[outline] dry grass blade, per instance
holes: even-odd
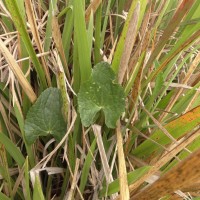
[[[12,191],[12,196],[16,196],[17,190],[20,184],[23,180],[24,176],[23,178],[24,172],[24,166],[19,172],[18,178],[16,179],[15,184]]]
[[[127,173],[125,159],[123,147],[123,141],[121,133],[121,126],[119,120],[117,123],[116,133],[117,137],[117,141],[118,157],[119,176],[120,190],[120,200],[129,200],[130,198],[129,190],[128,185],[127,177]]]
[[[200,152],[193,154],[200,146],[200,22],[200,0],[106,0],[0,0],[0,144],[0,200],[17,199],[56,199],[83,199],[125,200],[134,199],[157,199],[170,196],[166,199],[198,199],[200,192],[200,173],[198,157]],[[10,170],[16,166],[15,174]],[[104,64],[109,66],[104,72]],[[29,124],[29,117],[33,119]],[[37,138],[34,142],[31,137]],[[32,134],[28,133],[31,128]],[[34,103],[39,102],[41,106]]]
[[[163,133],[174,142],[176,142],[176,139],[163,127],[161,123],[158,122],[160,121],[157,121],[149,111],[143,106],[141,106],[142,108],[152,120],[154,123],[155,124],[156,124],[159,129],[162,130]]]
[[[189,81],[193,73],[196,69],[197,68],[199,63],[200,63],[200,52],[199,52],[191,64],[189,69],[183,81],[182,80],[182,84],[183,84],[187,85],[188,81]],[[166,108],[165,109],[166,112],[161,115],[159,120],[161,121],[167,114],[167,112],[169,112],[180,96],[184,89],[185,88],[180,88],[171,99],[168,104]]]
[[[118,80],[120,84],[122,84],[124,77],[125,74],[127,70],[128,64],[135,41],[137,34],[137,26],[139,17],[140,7],[140,3],[138,2],[136,6],[135,10],[132,16],[130,21],[128,30],[127,32],[127,36],[124,43],[124,49],[120,62],[118,77]]]
[[[7,113],[2,103],[2,99],[0,97],[0,113],[3,118],[5,126],[6,126],[7,130],[9,135],[13,142],[14,140],[15,142],[15,140],[12,134],[11,128],[11,124],[9,119],[7,115]]]
[[[96,137],[97,137],[97,143],[99,151],[100,154],[103,167],[105,176],[106,178],[107,183],[109,183],[113,181],[113,177],[112,177],[110,168],[108,162],[106,155],[105,149],[104,148],[103,141],[101,135],[101,126],[97,125],[93,125],[92,127]]]
[[[30,24],[30,28],[33,35],[33,37],[36,43],[38,49],[40,53],[43,53],[42,42],[41,42],[39,34],[38,29],[36,22],[36,18],[34,14],[33,4],[31,0],[25,0],[26,13],[27,13],[28,20]],[[49,85],[51,85],[51,80],[48,68],[46,64],[45,58],[43,57],[41,57],[42,64],[43,64],[42,66],[45,72],[47,80]]]
[[[154,80],[159,73],[163,71],[166,67],[175,57],[176,56],[183,50],[190,45],[196,40],[200,37],[200,30],[198,30],[198,31],[194,33],[191,37],[186,40],[184,44],[183,44],[172,53],[173,54],[169,56],[157,69],[153,72],[152,73],[144,83],[142,89],[144,89],[144,88],[150,81]],[[145,65],[148,66],[148,63]]]
[[[190,102],[185,110],[185,112],[187,112],[192,108],[195,101],[199,96],[200,92],[199,89],[198,89]]]
[[[67,61],[66,59],[64,50],[62,42],[62,38],[59,25],[58,22],[58,20],[56,16],[53,16],[52,19],[52,34],[54,41],[56,45],[56,47],[59,53],[63,63],[64,69],[65,72],[69,82],[71,81],[71,79],[68,67]]]
[[[199,137],[199,129],[193,133],[191,133],[186,136],[185,137],[183,141],[179,142],[180,143],[176,145],[176,147],[169,151],[166,151],[165,155],[163,155],[163,157],[159,159],[149,171],[148,173],[144,175],[144,176],[129,187],[131,193],[134,194],[135,189],[136,189],[143,183],[151,176],[157,172],[163,166],[179,153],[179,152],[185,148],[190,144],[198,137]],[[170,147],[169,148],[170,150]]]
[[[191,8],[195,1],[196,0],[183,0],[178,8],[175,13],[169,24],[167,26],[159,42],[155,48],[150,58],[147,63],[147,66],[151,66],[154,61],[161,51],[170,37],[177,28],[179,24],[188,12],[190,8]]]
[[[93,0],[89,6],[88,7],[85,13],[85,19],[87,23],[89,21],[91,12],[95,13],[102,1],[103,0]]]
[[[19,66],[14,58],[7,48],[2,40],[0,38],[0,50],[4,56],[9,65],[9,66],[19,82],[24,91],[29,98],[32,103],[37,99],[37,97],[32,88],[30,84],[25,77]]]
[[[180,163],[179,164],[164,175],[158,180],[154,183],[145,189],[140,192],[136,195],[131,197],[131,199],[138,200],[145,200],[147,199],[156,200],[168,194],[170,194],[177,190],[178,190],[185,187],[189,184],[190,184],[199,178],[200,174],[200,169],[199,167],[200,163],[200,158],[199,160],[200,154],[200,150],[198,150],[190,155],[189,157]]]
[[[76,187],[78,179],[78,171],[80,163],[80,159],[76,159],[76,163],[73,177],[70,191],[68,197],[66,196],[65,200],[69,200],[73,199],[74,193],[74,191]]]

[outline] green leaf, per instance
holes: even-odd
[[[115,75],[109,64],[104,62],[101,62],[94,67],[92,74],[88,81],[87,81],[81,85],[80,90],[78,94],[78,104],[81,120],[84,126],[88,127],[94,123],[98,112],[103,111],[105,118],[105,122],[108,128],[115,128],[116,122],[124,110],[125,108],[125,95],[123,90],[121,86],[116,82]]]
[[[151,166],[146,166],[139,168],[134,171],[131,172],[127,174],[128,182],[129,185],[133,183],[139,179],[146,173],[150,170]],[[108,187],[107,189],[107,187],[103,187],[103,188],[100,192],[100,197],[107,196],[105,195],[109,196],[114,193],[119,192],[120,189],[119,184],[119,179],[116,179],[116,180],[109,184]]]
[[[30,109],[27,115],[27,117],[25,121],[25,137],[27,141],[27,143],[32,144],[36,140],[38,136],[46,136],[50,134],[54,136],[57,141],[61,140],[64,135],[66,131],[66,125],[61,111],[62,107],[62,99],[61,94],[59,89],[55,88],[48,88],[41,94],[35,103]]]

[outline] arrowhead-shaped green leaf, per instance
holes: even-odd
[[[80,90],[78,94],[78,106],[82,123],[87,127],[93,124],[95,121],[97,113],[102,110],[105,116],[105,122],[108,128],[116,128],[116,122],[119,118],[125,108],[125,97],[123,89],[116,81],[115,75],[109,64],[104,62],[101,62],[94,67],[92,74],[89,80],[85,82],[81,85]]]
[[[61,111],[62,107],[62,98],[60,92],[60,90],[56,88],[48,88],[42,93],[41,94],[35,103],[30,109],[27,115],[27,117],[25,121],[25,128],[24,126],[26,141],[30,144],[34,143],[34,142],[38,137],[39,136],[47,136],[48,134],[52,134],[57,141],[61,140],[64,135],[66,131],[66,125],[64,121],[63,116]]]

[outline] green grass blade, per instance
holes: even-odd
[[[69,62],[70,47],[71,39],[73,28],[73,10],[71,4],[68,8],[67,6],[68,10],[68,13],[67,11],[65,19],[64,28],[62,34],[62,40],[63,46],[65,53],[66,60]]]
[[[50,45],[51,45],[52,37],[52,23],[53,11],[55,11],[57,7],[56,8],[57,2],[57,0],[53,0],[55,1],[50,1],[48,14],[48,18],[46,27],[46,31],[44,45],[44,50],[45,52],[49,51]]]
[[[129,13],[124,26],[122,33],[117,46],[114,56],[112,64],[112,68],[117,75],[118,71],[120,64],[121,58],[124,51],[124,47],[126,36],[128,32],[129,26],[132,16],[134,13],[138,0],[133,0],[133,1],[129,10]]]
[[[106,6],[106,10],[104,19],[103,26],[101,34],[101,46],[99,47],[103,48],[103,46],[105,39],[105,35],[108,22],[108,18],[110,10],[111,2],[113,1],[109,0],[108,1]]]
[[[127,96],[132,88],[135,80],[139,71],[140,68],[142,67],[145,56],[145,52],[143,53],[142,54],[138,60],[138,62],[135,67],[135,68],[130,76],[130,77],[125,87],[125,95]]]
[[[35,180],[35,182],[33,192],[33,200],[45,200],[42,190],[42,187],[40,182],[39,175],[36,175]]]
[[[130,172],[127,174],[128,184],[129,185],[133,184],[133,183],[139,179],[145,174],[148,172],[151,167],[152,166],[146,166],[139,168],[134,171]],[[100,192],[100,196],[101,198],[105,196],[109,196],[114,193],[119,192],[120,188],[119,187],[119,179],[117,179],[115,180],[106,187],[104,186],[102,190]]]
[[[20,151],[16,146],[6,135],[1,132],[0,133],[0,141],[5,147],[7,151],[13,158],[19,166],[20,167],[22,168],[25,161],[25,159],[21,152]]]
[[[0,199],[3,200],[11,200],[11,198],[9,198],[4,194],[1,192],[0,193]]]
[[[29,173],[29,169],[28,158],[26,158],[25,163],[25,168],[24,172],[25,178],[25,184],[26,194],[24,195],[26,200],[31,200],[31,195],[30,186],[29,182],[30,183]]]
[[[89,52],[92,52],[93,36],[93,29],[94,25],[93,27],[94,23],[94,20],[93,13],[92,11],[90,17],[89,21],[87,33],[88,39],[89,48]]]
[[[90,77],[91,73],[91,54],[89,50],[89,46],[87,34],[85,21],[85,17],[84,13],[82,0],[75,0],[77,1],[73,1],[74,11],[74,28],[75,34],[74,39],[77,40],[78,52],[79,63],[80,67],[81,77],[81,83],[82,83],[87,80]]]
[[[25,138],[24,127],[24,118],[20,109],[19,103],[17,102],[15,102],[14,109],[17,121],[18,121],[19,126],[22,136],[22,138],[24,142],[28,156],[31,168],[32,167],[36,166],[35,165],[35,163],[34,152],[32,150],[31,145],[28,145]]]
[[[89,172],[91,165],[91,164],[93,160],[93,155],[92,155],[94,152],[96,145],[96,138],[92,143],[91,148],[90,146],[90,150],[89,150],[84,163],[81,176],[80,180],[80,184],[79,188],[81,193],[83,193],[85,187],[88,179]]]
[[[78,43],[77,45],[78,41],[76,39],[74,42],[73,57],[73,76],[74,80],[73,84],[73,88],[76,93],[78,93],[81,83],[81,73],[79,60],[78,55]],[[77,103],[75,102],[75,106],[77,106]],[[76,97],[77,98],[75,95],[75,100],[73,101],[76,101]]]
[[[100,62],[101,58],[100,52],[101,38],[101,25],[102,9],[102,3],[97,10],[95,16],[95,34],[94,32],[95,36],[94,34],[95,39],[94,44],[94,64],[96,64]]]
[[[134,171],[130,172],[127,174],[128,184],[129,185],[133,184],[133,183],[139,179],[145,174],[148,172],[151,167],[149,166],[146,166],[139,168]],[[100,192],[100,198],[104,197],[105,196],[109,196],[114,193],[119,192],[119,179],[117,179],[115,180],[107,186],[106,187],[104,186],[102,190]]]

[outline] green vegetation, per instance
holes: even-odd
[[[0,4],[0,51],[1,55],[0,76],[0,199],[4,200],[73,199],[120,199],[124,200],[133,199],[139,200],[146,199],[199,199],[199,166],[200,132],[199,128],[200,120],[200,42],[200,0],[192,0],[87,0],[2,0]]]

